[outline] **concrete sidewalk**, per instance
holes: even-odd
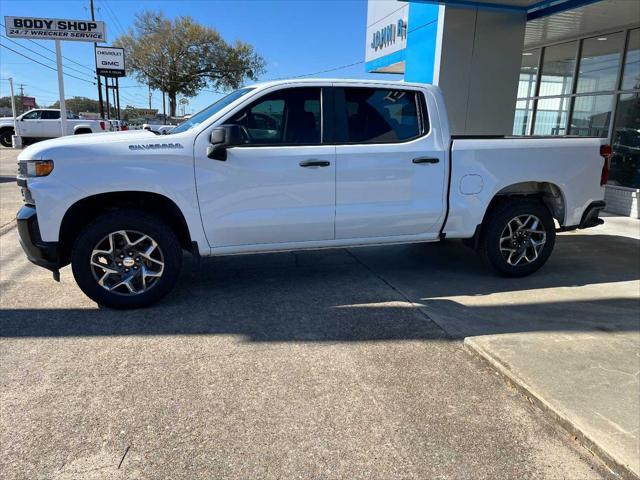
[[[383,278],[401,291],[451,336],[464,339],[467,349],[484,359],[622,477],[639,478],[640,471],[640,224],[638,220],[609,216],[603,226],[559,235],[554,253],[548,264],[538,273],[523,279],[492,278],[479,270],[475,259],[453,242],[447,246],[449,262],[455,256],[458,265],[448,265],[428,259],[431,269],[428,275],[419,272],[415,263],[427,263],[422,254],[412,256],[412,274],[405,264],[389,264],[369,251],[357,251],[358,257]]]
[[[486,360],[524,393],[624,478],[640,478],[640,290],[636,281],[608,294],[613,303],[608,314],[589,331],[570,331],[536,332],[469,337],[465,338],[465,346]],[[640,241],[640,221],[606,214],[606,225],[584,232],[594,236],[611,235]],[[629,260],[640,276],[640,251],[637,244],[629,249]],[[579,323],[582,319],[580,310],[574,310]],[[605,257],[594,259],[595,263],[606,261]]]

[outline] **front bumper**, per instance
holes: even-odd
[[[57,242],[45,242],[41,239],[36,212],[36,208],[28,205],[23,205],[16,215],[17,229],[20,243],[29,261],[37,265],[52,271],[56,273],[60,267]]]

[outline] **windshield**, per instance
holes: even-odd
[[[239,89],[218,100],[203,110],[199,112],[175,128],[171,130],[170,134],[178,133],[186,131],[198,125],[227,106],[253,89],[254,88],[242,88],[244,89]]]

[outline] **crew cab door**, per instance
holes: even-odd
[[[52,138],[61,136],[61,130],[60,111],[43,110],[40,122],[41,133],[41,137]]]
[[[270,90],[247,106],[230,113],[223,123],[239,125],[245,128],[249,136],[248,144],[227,149],[226,162],[207,158],[205,148],[199,148],[200,141],[196,141],[196,182],[202,220],[210,246],[214,248],[250,245],[329,240],[334,238],[335,176],[335,145],[325,144],[323,138],[322,88],[302,86]],[[202,133],[210,135],[210,130]]]
[[[336,85],[335,96],[337,155],[336,188],[336,239],[367,238],[430,234],[439,232],[445,208],[445,147],[430,125],[426,96],[421,89],[374,87],[352,87]]]
[[[44,137],[42,130],[42,110],[33,110],[26,113],[21,117],[18,127],[21,136],[35,138]]]

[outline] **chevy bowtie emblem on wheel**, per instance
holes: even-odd
[[[129,145],[129,150],[148,150],[169,149],[182,149],[184,148],[181,144],[177,143],[164,143],[160,144],[156,143],[157,144],[137,144]]]

